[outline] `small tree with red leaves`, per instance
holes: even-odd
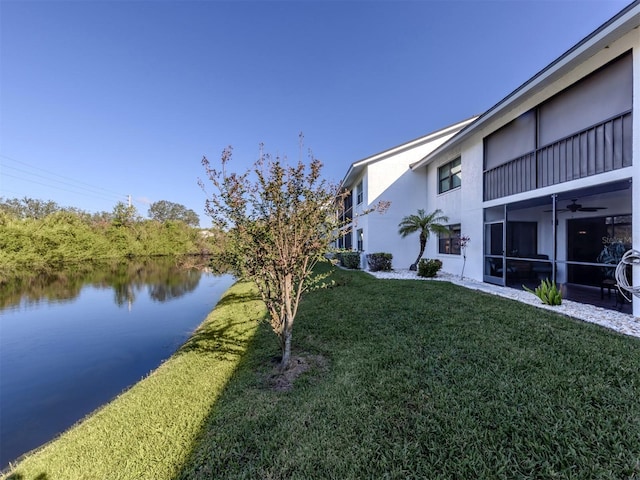
[[[208,177],[216,191],[206,200],[206,210],[215,226],[228,232],[229,240],[226,259],[234,274],[239,278],[251,280],[255,283],[267,308],[271,327],[278,337],[282,353],[281,368],[286,368],[290,359],[293,326],[302,295],[312,283],[313,267],[322,259],[340,226],[336,217],[335,200],[339,196],[338,187],[321,179],[322,163],[311,156],[308,168],[301,160],[294,166],[286,165],[286,160],[263,153],[253,167],[242,174],[228,173],[228,167],[232,157],[232,147],[223,150],[219,169],[214,168],[205,156],[202,161]]]

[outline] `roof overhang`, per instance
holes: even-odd
[[[470,118],[430,133],[423,136],[368,157],[362,159],[352,163],[349,169],[340,184],[341,188],[347,188],[351,185],[361,176],[368,165],[386,159],[403,152],[445,136],[460,131],[479,117],[475,116]]]
[[[548,86],[609,45],[622,37],[640,25],[640,0],[636,0],[584,39],[484,113],[473,123],[462,130],[456,135],[419,161],[410,166],[413,170],[427,165],[442,154],[446,154],[476,133],[480,131],[501,115],[512,110]]]

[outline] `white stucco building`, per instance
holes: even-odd
[[[406,268],[415,259],[418,237],[401,240],[396,231],[400,218],[421,208],[429,212],[439,208],[450,218],[451,238],[429,240],[424,257],[442,259],[444,272],[460,273],[463,259],[455,245],[455,233],[470,236],[465,275],[478,280],[512,287],[534,286],[544,278],[553,279],[564,288],[566,297],[581,301],[608,301],[615,263],[621,252],[640,247],[640,119],[633,113],[640,108],[640,4],[637,0],[475,120],[472,119],[352,164],[342,184],[355,190],[362,179],[363,208],[380,199],[392,202],[388,215],[363,217],[353,231],[360,242],[352,245],[365,252],[384,251],[394,254],[393,268]],[[624,309],[640,318],[640,299],[635,298],[632,306],[616,297],[615,288],[611,307]],[[640,284],[640,266],[627,269],[635,285]]]
[[[426,179],[426,171],[413,172],[409,166],[419,161],[444,143],[478,117],[473,117],[353,163],[342,181],[342,187],[352,192],[345,200],[345,210],[348,216],[355,219],[341,242],[340,247],[362,252],[362,267],[366,268],[366,253],[385,252],[393,254],[393,264],[399,268],[408,268],[415,260],[419,251],[419,244],[415,238],[401,239],[398,233],[398,224],[403,217],[413,213],[424,204]],[[391,203],[385,214],[372,213],[368,215],[361,215],[364,210],[376,205],[380,201]]]

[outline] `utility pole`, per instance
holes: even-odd
[[[128,196],[128,207],[130,208],[132,205],[132,198],[130,193]]]

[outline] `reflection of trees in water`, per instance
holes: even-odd
[[[150,297],[156,301],[162,302],[183,296],[185,294],[194,290],[198,286],[201,276],[201,272],[197,270],[177,270],[184,274],[179,277],[173,276],[167,277],[165,282],[161,282],[149,285],[148,288]]]
[[[154,301],[164,302],[181,296],[194,290],[198,286],[202,272],[196,269],[183,267],[183,263],[175,258],[161,257],[136,259],[121,263],[102,263],[75,265],[68,265],[48,275],[40,274],[36,276],[23,275],[6,282],[0,289],[0,310],[24,302],[29,304],[43,302],[57,302],[76,299],[84,285],[89,285],[100,288],[112,288],[114,292],[114,302],[119,306],[130,305],[134,302],[138,293],[147,288],[150,296]]]
[[[119,306],[130,305],[134,303],[136,298],[136,294],[135,290],[131,284],[119,284],[113,285],[114,293],[114,303]]]
[[[81,278],[74,274],[70,274],[65,272],[57,272],[48,275],[42,274],[31,277],[16,277],[4,283],[0,289],[0,309],[18,305],[23,301],[27,304],[34,304],[42,301],[55,302],[60,302],[77,298],[84,283]]]
[[[152,300],[162,302],[168,301],[174,298],[178,298],[189,292],[193,291],[198,285],[201,277],[201,271],[190,268],[182,268],[175,259],[161,258],[148,259],[143,265],[139,263],[130,263],[119,266],[126,269],[116,272],[117,281],[113,283],[115,302],[120,306],[134,302],[136,294],[146,288]]]

